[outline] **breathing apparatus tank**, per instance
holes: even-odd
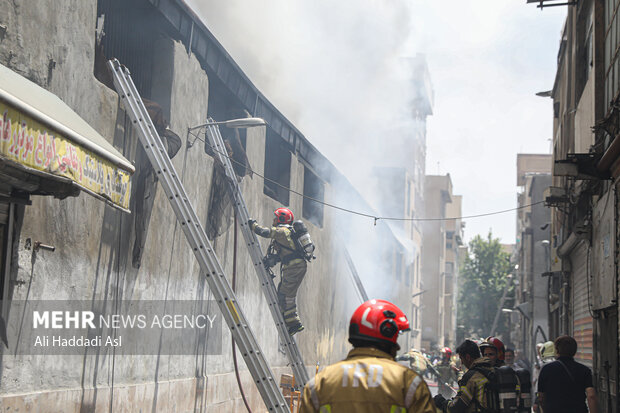
[[[315,246],[311,238],[305,225],[302,221],[298,220],[293,222],[293,238],[298,250],[303,256],[307,261],[309,261],[314,258],[313,252],[315,251]]]
[[[515,369],[515,373],[519,379],[520,389],[519,412],[531,412],[531,381],[530,372],[525,369],[517,368],[519,369]]]
[[[503,366],[496,369],[495,372],[496,377],[499,402],[499,412],[504,413],[514,413],[518,411],[518,399],[519,383],[516,375],[513,369],[508,366]]]

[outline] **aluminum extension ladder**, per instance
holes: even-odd
[[[262,351],[241,309],[212,247],[189,200],[177,173],[137,91],[127,68],[121,66],[117,59],[107,62],[113,76],[114,84],[123,104],[137,132],[146,153],[168,198],[178,220],[205,276],[222,314],[240,351],[269,412],[290,412],[283,396],[279,389]]]
[[[295,382],[303,386],[309,379],[303,359],[294,338],[289,335],[285,322],[278,305],[277,293],[271,276],[265,268],[262,260],[263,254],[256,235],[247,224],[250,216],[233,167],[217,125],[208,125],[206,136],[207,142],[211,147],[215,158],[224,168],[226,174],[229,190],[246,244],[248,248],[252,262],[259,278],[263,291],[279,334],[280,339],[288,358],[295,377]]]

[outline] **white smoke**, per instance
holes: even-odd
[[[209,28],[260,90],[301,130],[304,135],[358,187],[362,187],[369,177],[367,173],[373,165],[385,163],[391,153],[398,153],[398,149],[391,146],[389,133],[392,124],[404,116],[410,101],[410,91],[400,71],[399,59],[415,52],[405,49],[411,32],[409,2],[403,0],[389,1],[361,0],[294,2],[283,0],[258,1],[236,0],[223,1],[215,0],[197,1],[188,1],[203,18]]]
[[[409,112],[412,99],[411,75],[404,59],[416,54],[407,47],[412,32],[411,1],[347,0],[336,2],[325,0],[298,2],[282,0],[259,1],[239,0],[192,0],[189,4],[253,82],[282,113],[301,130],[308,140],[342,172],[364,197],[365,203],[345,185],[336,185],[333,203],[350,209],[376,214],[380,201],[371,186],[373,167],[407,163],[411,150],[402,135],[411,134],[415,126]],[[394,284],[386,282],[388,264],[382,248],[386,245],[393,245],[394,239],[386,239],[385,226],[374,227],[372,219],[351,216],[338,212],[337,227],[331,228],[338,237],[345,240],[369,295],[378,298],[386,298],[394,292]]]

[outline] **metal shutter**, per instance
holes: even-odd
[[[590,312],[589,303],[592,288],[591,282],[588,278],[591,274],[591,257],[588,257],[588,244],[582,240],[573,250],[571,254],[572,271],[571,282],[571,291],[573,336],[577,342],[578,346],[578,350],[575,356],[575,360],[586,365],[591,368],[593,364],[593,319]]]

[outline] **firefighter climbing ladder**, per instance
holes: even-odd
[[[218,125],[208,125],[207,130],[207,141],[213,150],[215,158],[224,168],[229,186],[229,191],[234,205],[244,238],[250,254],[251,259],[258,276],[266,299],[277,328],[281,340],[295,376],[295,381],[302,386],[308,381],[308,375],[302,357],[295,341],[289,334],[278,305],[277,293],[272,279],[262,261],[263,255],[257,237],[248,225],[249,214],[230,159],[227,153]]]
[[[178,220],[205,276],[234,339],[238,346],[266,406],[270,412],[290,412],[284,398],[279,389],[262,351],[240,307],[215,253],[199,221],[163,144],[159,137],[127,69],[120,65],[117,59],[108,62],[117,91],[137,133],[152,166],[168,198]]]

